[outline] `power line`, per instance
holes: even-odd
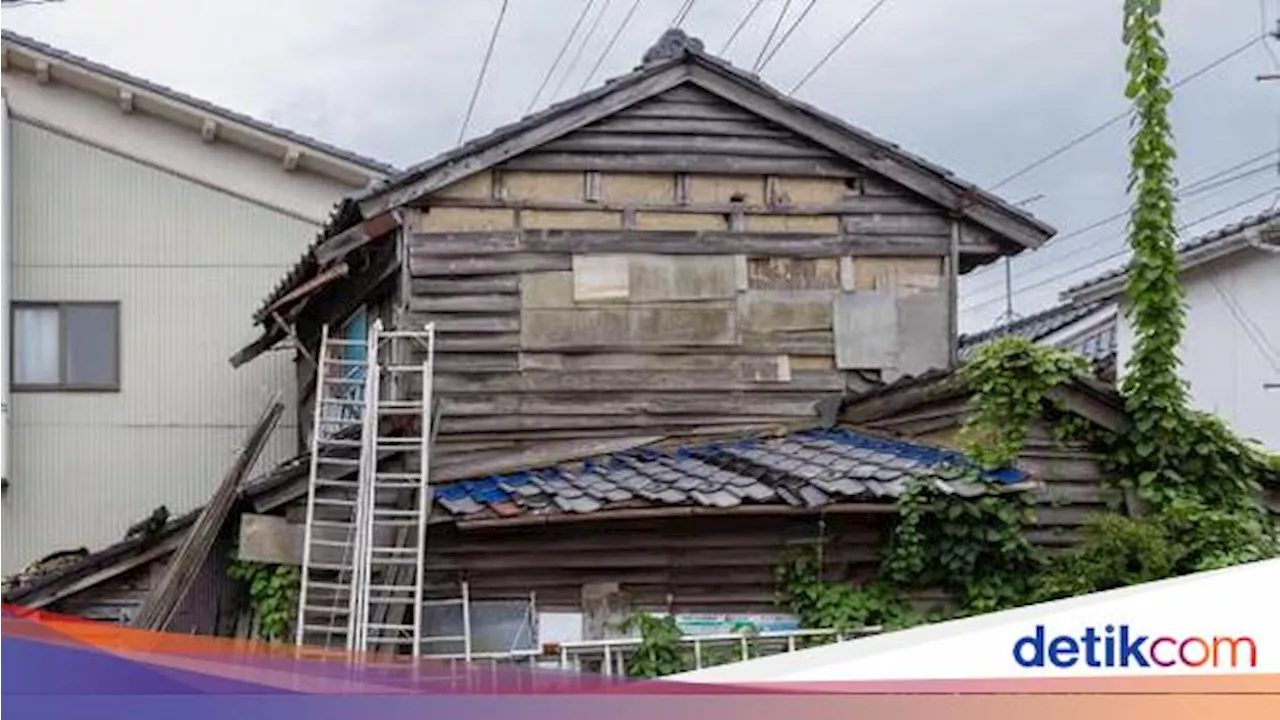
[[[986,189],[993,191],[1021,177],[1092,138],[1108,128],[1131,116],[1135,111],[1131,108],[1108,119],[1098,126],[1085,132],[1004,178]],[[1175,89],[1198,78],[1247,50],[1263,39],[1266,35],[1258,35],[1194,72],[1172,84],[1170,89]]]
[[[622,21],[611,38],[582,84],[579,91],[584,91],[599,69],[604,61],[611,51],[622,33],[631,20],[642,0],[635,0]]]
[[[696,0],[686,0],[678,10],[676,14],[668,24],[668,28],[679,28],[683,23]]]
[[[718,54],[723,56],[741,32],[764,2],[764,0],[756,0],[750,7],[748,11],[743,17],[720,49]]]
[[[778,42],[763,60],[758,68],[758,72],[762,72],[776,54],[787,41],[816,4],[817,0],[810,0],[809,2],[796,19],[789,27]]]
[[[1210,283],[1248,339],[1272,368],[1275,372],[1280,373],[1280,361],[1277,361],[1275,349],[1248,316],[1235,298],[1221,287],[1216,278],[1210,277]]]
[[[824,66],[847,41],[857,33],[888,0],[878,0],[829,51],[826,55],[813,66],[789,91],[787,95],[793,95],[820,69]]]
[[[1260,33],[1264,36],[1270,34],[1266,4],[1267,0],[1259,0],[1260,22]],[[1264,41],[1263,46],[1268,54],[1275,69],[1280,70],[1280,58],[1272,47]]]
[[[1192,182],[1175,192],[1174,197],[1180,199],[1200,195],[1272,169],[1270,165],[1245,171],[1233,176],[1226,177],[1219,182],[1213,182],[1235,171],[1280,153],[1280,147],[1260,154]],[[1053,237],[1042,249],[1054,244],[1086,233],[1127,217],[1133,211],[1132,206],[1064,234]],[[999,285],[999,281],[974,288],[974,292],[984,292]],[[1110,236],[1080,246],[1077,251],[1093,247],[1103,240],[1114,239]],[[1027,274],[1034,275],[1036,268]]]
[[[464,138],[489,65],[499,32],[506,14],[509,0],[503,0],[500,11],[492,32],[480,71],[477,78],[459,134],[458,143],[461,144]]]
[[[1084,264],[1075,266],[1031,284],[1018,288],[1018,293],[1030,290],[1073,275],[1093,265],[1097,265],[1119,257],[1129,251],[1127,245],[1118,251]],[[1280,191],[1280,185],[1276,185],[1263,192],[1176,227],[1178,233],[1256,201],[1274,192]],[[961,308],[961,313],[1002,301],[1003,297],[998,296],[992,299],[972,304]]]
[[[583,37],[578,49],[557,84],[551,95],[553,99],[558,96],[565,82],[572,74],[596,30],[598,29],[602,19],[607,12],[612,0],[604,0],[599,13],[595,17],[587,32]]]
[[[752,66],[753,73],[758,71],[762,60],[766,53],[782,22],[785,17],[792,0],[785,0],[780,12],[775,21],[755,61]]]
[[[550,67],[526,110],[526,114],[532,111],[560,63],[589,12],[596,0],[587,0],[575,23]]]

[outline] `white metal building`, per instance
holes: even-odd
[[[127,527],[163,504],[175,514],[204,503],[272,390],[293,386],[291,352],[237,371],[225,359],[246,340],[244,319],[311,242],[340,198],[388,175],[391,167],[164,88],[6,31],[3,37],[4,138],[4,397],[3,571],[8,574],[54,550],[102,546],[121,539]],[[266,468],[297,451],[297,438],[291,419],[275,435],[261,462]]]

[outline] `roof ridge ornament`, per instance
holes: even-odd
[[[643,64],[647,65],[679,57],[688,52],[700,53],[704,51],[704,43],[699,39],[689,35],[679,28],[670,28],[663,33],[655,44],[646,51],[642,59]]]

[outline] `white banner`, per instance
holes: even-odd
[[[1280,673],[1280,560],[1271,560],[896,632],[672,676],[672,680],[709,683],[846,681],[863,680],[1039,678],[1195,674]]]

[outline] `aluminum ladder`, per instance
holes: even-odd
[[[427,521],[432,501],[430,482],[430,441],[432,436],[435,327],[430,323],[420,330],[384,330],[378,319],[369,333],[369,368],[358,496],[354,602],[352,606],[354,649],[360,652],[421,656],[423,633],[423,567],[425,558]],[[414,356],[425,356],[420,364],[409,361]]]
[[[362,351],[367,351],[368,339],[331,338],[328,324],[322,328],[317,368],[303,557],[295,638],[299,646],[315,646],[331,650],[353,648],[351,605],[354,599],[355,542],[358,523],[359,478],[367,417],[369,362]]]

